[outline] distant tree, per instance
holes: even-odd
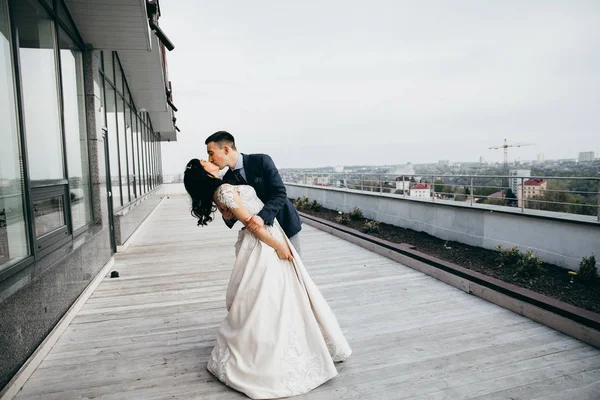
[[[453,187],[448,185],[445,185],[443,180],[439,179],[435,181],[435,192],[442,195],[452,197],[453,191]]]
[[[517,196],[513,193],[511,189],[508,189],[508,190],[505,197],[507,198],[505,200],[507,205],[511,207],[517,207],[518,205],[518,201]]]

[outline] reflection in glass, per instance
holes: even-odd
[[[108,131],[109,158],[110,176],[112,190],[113,204],[113,209],[120,208],[123,204],[121,194],[121,187],[119,175],[119,158],[118,153],[116,108],[115,107],[115,92],[111,85],[107,82],[105,82],[105,97],[106,123]]]
[[[134,125],[134,138],[135,144],[134,148],[135,152],[135,158],[136,162],[135,166],[136,170],[136,177],[138,184],[138,196],[141,196],[143,193],[142,186],[142,182],[143,174],[141,168],[141,161],[140,144],[141,136],[140,132],[141,128],[141,122],[138,115],[134,111],[133,115]]]
[[[142,125],[140,145],[141,146],[142,158],[143,190],[144,194],[148,192],[148,186],[147,163],[147,148],[146,144],[147,130],[145,123],[144,113],[141,114],[143,123]]]
[[[56,230],[64,226],[65,226],[64,201],[64,197],[61,195],[34,201],[33,203],[35,222],[35,229],[36,237],[39,238]]]
[[[69,175],[70,195],[72,214],[73,230],[77,230],[91,221],[91,207],[88,153],[86,125],[85,96],[83,74],[82,54],[66,34],[60,29],[60,41],[61,73],[63,89],[64,119],[65,134],[67,153],[67,164]]]
[[[118,57],[115,53],[114,58],[114,70],[115,76],[114,85],[118,93],[123,93],[123,76],[122,72],[118,58]]]
[[[123,202],[125,204],[129,203],[130,199],[128,185],[127,144],[125,133],[125,120],[124,103],[121,96],[117,94],[117,126],[119,149],[119,156],[121,172],[121,178]]]
[[[150,149],[150,175],[152,178],[152,188],[153,190],[155,185],[156,185],[154,173],[154,135],[151,131],[150,134],[150,140],[148,144],[148,146]]]
[[[0,144],[0,270],[8,267],[21,260],[29,254],[22,190],[23,180],[20,153],[19,137],[17,129],[16,107],[11,52],[8,24],[8,17],[5,2],[0,0]]]
[[[58,95],[55,56],[54,24],[47,14],[34,1],[24,0],[11,3],[15,5],[15,19],[18,35],[22,93],[30,179],[34,181],[39,180],[64,179],[63,156]]]
[[[110,82],[114,82],[114,78],[113,57],[113,53],[110,51],[104,51],[102,52],[103,56],[103,65],[105,78],[107,78]]]
[[[151,131],[149,127],[147,125],[146,129],[145,140],[144,147],[145,145],[145,153],[146,157],[145,161],[146,181],[146,185],[148,193],[152,188],[150,169],[150,157],[149,146]],[[147,114],[145,114],[146,121],[147,123]]]
[[[129,187],[132,201],[136,196],[136,184],[135,167],[135,163],[133,141],[133,131],[131,115],[131,111],[130,107],[126,103],[125,109],[126,129],[125,133],[127,142],[128,165],[129,177]]]

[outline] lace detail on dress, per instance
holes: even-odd
[[[328,336],[324,336],[325,343],[333,362],[342,362],[349,358],[352,352],[348,349],[342,349],[346,346],[339,346],[343,348],[338,348],[338,345],[332,341]]]
[[[217,201],[222,204],[231,209],[239,208],[235,201],[236,194],[239,194],[240,201],[251,215],[256,215],[263,209],[264,204],[258,197],[253,187],[246,185],[241,185],[235,186],[228,184],[222,184],[217,190]]]
[[[248,185],[240,185],[236,187],[239,193],[242,203],[247,210],[250,214],[255,215],[259,213],[262,209],[264,207],[264,203],[259,199],[253,187]]]
[[[206,368],[222,382],[226,384],[227,374],[226,369],[230,356],[230,351],[228,347],[220,349],[216,345],[212,351],[210,359]]]
[[[342,362],[349,358],[352,352],[349,346],[343,337],[338,343],[327,335],[323,327],[319,322],[319,328],[323,337],[328,351],[331,357],[333,362]],[[329,307],[329,313],[332,320],[337,324],[337,320],[333,311]]]
[[[231,209],[237,209],[238,207],[235,201],[236,190],[233,185],[227,184],[222,184],[217,190],[217,201],[222,204]]]
[[[302,348],[298,343],[298,336],[293,332],[290,337],[289,347],[284,360],[289,365],[289,369],[287,375],[284,379],[287,387],[292,395],[305,393],[317,386],[329,378],[324,368],[324,362],[318,354],[314,352],[306,353],[302,353]]]

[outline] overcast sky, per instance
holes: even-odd
[[[169,73],[172,81],[179,129],[178,142],[163,144],[164,173],[181,172],[190,157],[206,157],[204,139],[217,130],[231,131],[241,152],[270,154],[280,168],[335,165],[420,163],[448,159],[455,161],[502,160],[502,151],[488,149],[507,138],[509,142],[532,142],[536,145],[509,150],[509,159],[534,159],[539,152],[547,158],[575,158],[578,151],[600,151],[600,1],[564,1],[506,0],[490,2],[478,1],[420,1],[376,0],[232,1],[162,0],[160,25],[177,48],[168,54]]]

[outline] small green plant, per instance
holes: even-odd
[[[582,261],[580,262],[577,277],[583,282],[590,282],[594,280],[597,276],[597,271],[595,255],[593,254],[588,257],[583,257]]]
[[[358,221],[363,219],[364,217],[362,211],[357,207],[356,207],[351,211],[350,215],[350,219],[351,219],[354,221]]]
[[[339,214],[335,219],[337,223],[344,225],[348,225],[350,222],[350,218],[348,214],[339,212]]]
[[[379,227],[380,223],[379,221],[370,220],[366,220],[368,221],[365,221],[362,227],[362,231],[366,233],[375,233],[379,231]]]
[[[310,206],[312,210],[317,211],[317,212],[321,210],[322,206],[322,205],[315,200],[311,203],[311,206]]]
[[[521,254],[521,257],[516,266],[514,276],[525,277],[535,277],[540,275],[545,271],[542,265],[542,259],[534,255],[532,250],[530,250],[525,254]]]
[[[499,253],[497,259],[498,265],[503,268],[512,269],[515,277],[534,277],[538,276],[545,271],[542,266],[542,259],[534,255],[532,249],[523,255],[516,246],[510,248],[497,247]]]
[[[517,247],[515,246],[511,248],[503,248],[500,246],[498,246],[497,249],[499,253],[497,258],[497,262],[500,267],[515,268],[522,257],[522,255]]]
[[[297,198],[293,203],[294,207],[298,210],[305,210],[310,208],[310,200],[306,197],[302,197],[304,198]]]

